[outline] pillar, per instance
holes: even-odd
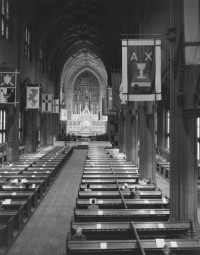
[[[123,113],[122,126],[122,133],[123,131],[122,138],[122,152],[126,154],[126,129],[127,123],[126,116],[127,108],[125,109],[123,109]]]
[[[119,115],[119,152],[123,152],[123,111],[121,108]]]
[[[154,109],[152,101],[147,103],[141,103],[140,106],[140,127],[139,131],[140,143],[139,153],[140,171],[140,178],[144,178],[146,179],[151,178],[152,182],[156,183],[155,172],[155,167],[156,169],[155,162],[155,136],[154,115]]]
[[[41,114],[40,125],[40,146],[47,146],[47,114]]]
[[[52,114],[48,114],[47,116],[48,120],[47,136],[48,137],[47,142],[47,144],[51,146],[52,144],[53,146],[53,116]]]
[[[38,138],[37,137],[36,117],[36,112],[30,110],[25,113],[25,144],[27,148],[27,152],[29,153],[34,152],[36,151]]]
[[[15,105],[12,105],[7,108],[6,115],[6,134],[7,152],[7,161],[12,162],[18,162],[19,160],[19,106],[18,103],[15,107]]]
[[[165,117],[165,112],[164,108],[165,109],[162,104],[162,101],[160,101],[157,110],[157,144],[158,148],[164,148],[165,146],[164,140],[165,134],[165,120],[164,115]]]
[[[131,139],[132,141],[131,126],[131,122],[132,114],[131,107],[131,103],[128,103],[128,105],[126,113],[126,144],[125,142],[126,150],[126,159],[127,161],[131,161],[132,148],[132,144]]]
[[[136,109],[132,109],[131,126],[130,124],[131,130],[131,147],[132,149],[130,157],[130,161],[132,161],[135,165],[139,166],[138,157],[138,110]]]
[[[183,77],[185,74],[184,93],[179,90],[181,85],[178,86],[179,80],[175,84],[170,92],[170,120],[170,159],[170,210],[171,208],[170,217],[170,221],[193,221],[194,229],[199,231],[199,225],[197,217],[197,178],[198,180],[197,171],[196,140],[196,118],[187,118],[184,114],[184,109],[194,107],[194,81],[196,73],[196,66],[188,66],[182,73]]]

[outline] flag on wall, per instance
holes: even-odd
[[[123,88],[122,94],[126,101],[150,101],[161,100],[161,39],[127,39],[122,41],[122,90]]]
[[[26,104],[27,110],[34,109],[38,110],[40,106],[40,85],[38,84],[34,85],[28,85],[26,88]]]
[[[9,103],[15,103],[16,101],[16,92],[17,74],[18,74],[17,70],[15,71],[6,71],[0,72],[0,103],[4,103],[8,104]]]
[[[108,115],[107,108],[107,95],[104,95],[103,99],[102,97],[102,115]]]
[[[53,113],[59,113],[59,99],[53,99]]]
[[[121,105],[121,101],[119,95],[119,91],[122,80],[122,76],[121,72],[113,72],[111,73],[112,89],[112,93],[113,99],[112,97],[113,103],[113,108],[116,109],[120,109]]]
[[[184,25],[185,45],[185,64],[188,65],[194,65],[192,64],[199,65],[200,63],[200,44],[199,46],[200,38],[200,33],[199,12],[199,0],[184,0]]]
[[[112,109],[112,88],[107,88],[107,106],[108,110]]]
[[[42,112],[47,113],[51,113],[52,111],[53,99],[53,95],[50,93],[43,93],[42,96]]]

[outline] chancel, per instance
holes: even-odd
[[[142,255],[160,254],[199,255],[200,251],[200,46],[200,0],[29,0],[0,0],[0,254],[5,255],[104,255],[108,254],[127,255],[131,254]]]

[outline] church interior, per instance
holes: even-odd
[[[146,255],[172,254],[181,255],[200,255],[200,4],[198,0],[0,0],[0,184],[0,255],[85,255],[89,254]]]

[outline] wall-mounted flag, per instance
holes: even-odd
[[[53,94],[51,93],[43,93],[42,96],[42,112],[45,113],[52,113],[53,98]]]
[[[60,104],[60,100],[58,99],[53,99],[53,113],[59,113]]]
[[[161,100],[161,39],[130,39],[122,40],[122,86],[121,84],[122,91],[122,95],[120,95],[123,101],[152,101]]]
[[[122,80],[122,73],[118,71],[115,71],[111,73],[112,89],[112,98],[113,102],[112,102],[114,110],[115,109],[120,109],[121,107],[121,101],[119,95],[119,90]]]
[[[26,106],[27,110],[29,110],[34,109],[39,110],[40,106],[40,85],[38,84],[31,84],[26,87]]]
[[[17,70],[13,71],[4,71],[0,72],[0,103],[7,104],[12,103],[16,103],[16,93],[17,75],[18,74]]]

